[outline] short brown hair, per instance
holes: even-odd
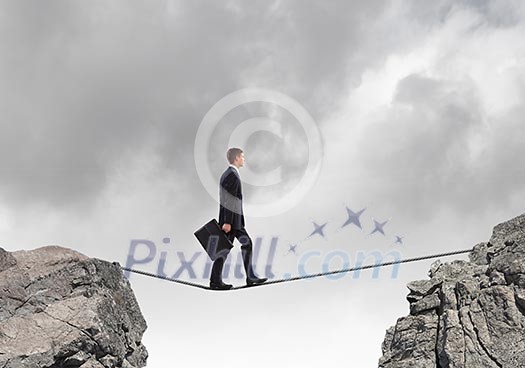
[[[227,151],[226,155],[227,159],[230,164],[234,164],[233,163],[236,157],[238,157],[242,152],[243,154],[243,150],[239,148],[229,148]]]

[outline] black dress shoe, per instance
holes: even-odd
[[[227,290],[232,288],[233,286],[233,285],[222,282],[222,280],[218,282],[210,281],[210,289],[217,290]]]
[[[253,286],[251,285],[261,284],[267,281],[269,279],[265,278],[260,278],[256,277],[254,278],[247,278],[246,281],[247,286]]]

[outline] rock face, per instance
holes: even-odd
[[[383,355],[379,361],[379,368],[492,368],[525,368],[525,213],[511,220],[495,226],[490,241],[476,245],[469,257],[470,262],[457,260],[450,263],[434,262],[429,273],[429,279],[408,283],[409,292],[407,299],[410,304],[410,315],[398,319],[396,325],[388,329],[382,347]]]
[[[123,274],[119,264],[88,257],[70,249],[57,246],[46,246],[34,250],[9,252],[0,247],[0,368],[67,367],[98,368],[109,367],[145,367],[148,352],[141,342],[142,336],[147,327],[129,283]]]

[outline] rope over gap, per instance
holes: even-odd
[[[404,263],[414,262],[429,259],[449,256],[466,253],[470,253],[472,249],[461,250],[431,255],[422,256],[400,260],[349,268],[332,271],[318,273],[281,279],[270,280],[263,283],[249,286],[245,285],[239,286],[235,286],[227,290],[219,290],[222,291],[226,291],[257,287],[266,286],[274,284],[294,281],[304,279],[314,278],[329,275],[352,272],[360,270],[386,266]],[[207,286],[183,280],[174,279],[168,277],[130,268],[120,266],[118,262],[113,262],[114,264],[119,265],[122,270],[126,270],[130,272],[136,273],[150,277],[161,279],[188,286],[208,290],[216,291]]]

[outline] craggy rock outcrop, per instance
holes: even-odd
[[[398,319],[396,325],[388,329],[382,347],[383,354],[378,363],[380,368],[509,368],[525,368],[525,214],[495,226],[489,242],[477,244],[469,255],[470,262],[458,260],[449,263],[433,262],[428,279],[408,283],[409,292],[407,299],[410,304],[410,315]]]
[[[141,342],[142,336],[147,327],[129,283],[123,274],[119,264],[88,257],[71,249],[55,246],[47,246],[32,250],[8,252],[0,247],[0,368],[67,367],[98,368],[109,367],[145,367],[148,354]]]

